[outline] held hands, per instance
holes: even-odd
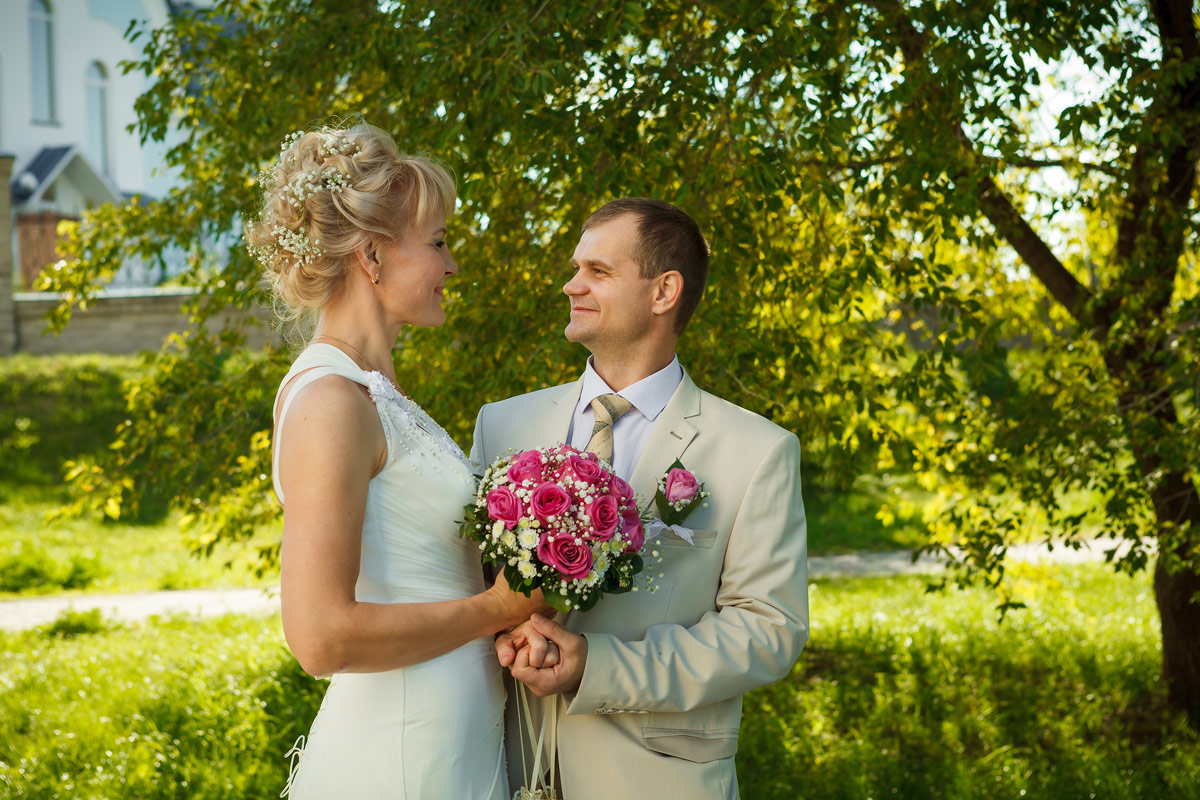
[[[528,621],[508,632],[500,634],[496,640],[497,655],[501,665],[508,667],[514,678],[522,682],[538,697],[573,691],[579,687],[583,674],[587,656],[587,642],[584,637],[574,634],[553,621],[535,614]]]

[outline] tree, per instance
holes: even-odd
[[[43,286],[68,293],[58,323],[131,252],[151,257],[167,244],[192,251],[198,321],[227,306],[259,303],[254,265],[239,246],[223,270],[206,269],[200,244],[254,211],[258,174],[288,131],[360,113],[395,134],[403,149],[434,152],[459,172],[460,208],[451,233],[462,266],[447,327],[409,334],[396,353],[399,373],[461,442],[480,402],[572,377],[580,357],[560,336],[567,259],[585,215],[611,196],[645,194],[691,210],[711,236],[715,257],[709,291],[680,348],[697,380],[798,432],[808,448],[808,483],[843,484],[862,472],[903,466],[939,495],[929,545],[952,561],[957,581],[982,580],[1003,590],[1005,548],[1031,508],[1043,517],[1047,541],[1073,546],[1097,531],[1122,538],[1111,558],[1119,570],[1153,566],[1164,644],[1163,674],[1170,703],[1200,721],[1200,505],[1193,479],[1199,443],[1195,170],[1200,132],[1200,72],[1195,13],[1182,1],[904,3],[900,0],[615,4],[241,2],[176,17],[168,28],[147,32],[144,58],[129,66],[153,81],[138,103],[143,138],[163,140],[174,122],[182,133],[168,155],[185,180],[168,198],[95,211],[72,233],[66,267],[48,273]],[[213,537],[243,535],[275,512],[268,498],[270,397],[288,354],[241,359],[237,329],[213,337],[197,329],[158,356],[158,372],[130,391],[130,423],[119,430],[113,463],[74,465],[85,503],[127,514],[148,486],[166,487],[175,504],[208,519]],[[1103,514],[1089,514],[1079,494],[1103,499]]]

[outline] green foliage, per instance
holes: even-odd
[[[66,638],[72,638],[83,635],[100,633],[110,629],[110,625],[105,621],[99,609],[93,609],[85,611],[77,611],[69,609],[60,614],[53,622],[43,628],[44,634],[49,637]]]
[[[789,679],[746,695],[738,758],[742,795],[766,800],[875,797],[936,798],[1100,797],[1111,798],[1200,798],[1200,740],[1179,715],[1164,710],[1152,589],[1145,578],[1130,579],[1093,566],[1065,568],[1017,567],[1017,594],[1029,607],[997,622],[989,592],[979,589],[934,599],[917,577],[819,582],[811,587],[813,635]]]
[[[68,563],[56,561],[46,551],[18,540],[13,552],[0,556],[0,592],[53,592],[61,590],[86,588],[100,577],[102,569],[98,558],[72,555]]]
[[[738,758],[742,795],[755,798],[1009,798],[1026,797],[1196,798],[1200,779],[1200,740],[1162,706],[1152,594],[1144,577],[1132,579],[1089,565],[1064,569],[1022,568],[1019,591],[1030,607],[997,624],[989,591],[978,589],[938,599],[926,594],[919,578],[819,582],[813,587],[813,637],[789,679],[747,695]],[[228,617],[211,620],[168,620],[62,638],[45,630],[0,634],[0,796],[47,799],[271,797],[280,791],[288,775],[284,754],[315,716],[326,685],[305,675],[285,649],[278,619]]]
[[[930,546],[961,567],[957,580],[1005,586],[1004,555],[1031,504],[1046,520],[1045,537],[1075,540],[1095,531],[1127,540],[1118,567],[1132,572],[1161,557],[1166,594],[1190,597],[1200,586],[1200,500],[1194,482],[1200,445],[1200,287],[1196,258],[1196,153],[1200,151],[1200,52],[1196,16],[1186,2],[905,3],[755,2],[556,5],[225,0],[138,35],[146,50],[129,68],[150,82],[137,104],[141,137],[161,141],[179,124],[166,158],[183,183],[165,198],[91,211],[71,234],[65,267],[46,273],[41,286],[65,293],[57,323],[129,254],[152,257],[170,245],[189,252],[202,293],[196,319],[257,301],[255,267],[239,244],[222,270],[213,270],[209,244],[254,212],[258,175],[288,131],[360,114],[394,134],[403,148],[443,156],[459,175],[460,206],[449,236],[463,270],[448,288],[448,325],[405,334],[395,355],[402,382],[462,442],[480,403],[574,377],[583,358],[559,334],[567,305],[559,292],[579,227],[590,211],[612,196],[653,195],[689,209],[712,238],[715,265],[705,299],[679,350],[698,383],[798,432],[806,446],[808,484],[847,488],[860,474],[910,468],[935,499]],[[235,363],[236,331],[214,338],[196,329],[136,392],[112,462],[84,464],[75,478],[97,511],[125,515],[157,486],[217,537],[240,537],[276,511],[264,498],[271,389],[288,356]],[[1167,672],[1190,675],[1190,697],[1200,697],[1199,639],[1185,637],[1190,654]],[[1099,531],[1063,497],[1104,497]],[[1200,631],[1195,615],[1170,629]]]
[[[0,359],[0,451],[5,457],[0,460],[0,482],[30,486],[49,487],[61,485],[63,461],[87,457],[100,458],[125,418],[125,382],[146,371],[139,358],[131,356],[66,355],[35,357],[21,354]]]
[[[932,528],[937,546],[963,530],[964,559],[994,583],[1003,578],[1002,546],[1018,523],[1002,494],[1041,506],[1055,535],[1082,536],[1080,519],[1057,502],[1066,492],[1095,491],[1110,504],[1103,532],[1131,538],[1127,569],[1145,564],[1144,536],[1166,534],[1150,503],[1155,475],[1186,475],[1200,449],[1200,418],[1181,396],[1176,420],[1164,418],[1142,401],[1195,383],[1197,304],[1194,235],[1185,208],[1159,203],[1137,217],[1137,194],[1171,164],[1138,155],[1194,135],[1177,91],[1197,70],[1162,45],[1175,40],[1138,5],[1053,3],[1037,13],[992,3],[960,5],[738,3],[556,8],[228,0],[134,35],[146,51],[127,67],[152,81],[138,102],[140,135],[161,140],[178,123],[167,158],[184,182],[166,198],[94,211],[72,235],[66,267],[46,274],[45,285],[80,301],[129,254],[152,256],[170,245],[193,253],[194,280],[205,288],[196,317],[257,302],[255,266],[238,244],[224,269],[213,271],[205,245],[255,211],[258,175],[288,131],[359,114],[393,132],[404,149],[436,152],[458,173],[461,203],[451,236],[463,272],[451,285],[448,325],[406,334],[396,354],[401,381],[462,442],[480,403],[574,377],[583,355],[561,339],[567,260],[581,222],[597,204],[615,195],[652,194],[692,210],[713,241],[714,269],[706,298],[680,349],[698,382],[800,433],[808,452],[807,482],[842,489],[862,473],[912,467],[941,503]],[[74,482],[99,512],[126,515],[157,489],[218,536],[241,537],[276,512],[263,498],[271,391],[289,356],[237,359],[238,333],[215,337],[197,331],[160,354],[155,374],[136,385],[112,460],[81,464]],[[1025,246],[993,200],[1002,194],[1015,213],[1047,218],[1032,238],[1080,243],[1059,255]],[[1075,100],[1057,120],[1057,142],[1034,123],[1044,103]],[[1053,76],[1039,61],[1092,75],[1092,84]],[[1144,355],[1155,368],[1132,380]]]

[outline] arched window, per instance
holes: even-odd
[[[93,62],[87,67],[86,74],[87,119],[87,137],[88,153],[95,165],[106,174],[110,173],[107,110],[107,73],[101,62]]]
[[[33,91],[33,116],[35,122],[56,122],[56,114],[54,90],[54,66],[52,11],[49,3],[44,0],[31,0],[29,7],[32,87]]]

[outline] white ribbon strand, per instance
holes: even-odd
[[[667,525],[661,519],[653,518],[645,526],[645,535],[647,540],[656,538],[663,534],[668,530],[674,532],[676,536],[685,541],[690,545],[694,546],[694,530],[681,525]]]

